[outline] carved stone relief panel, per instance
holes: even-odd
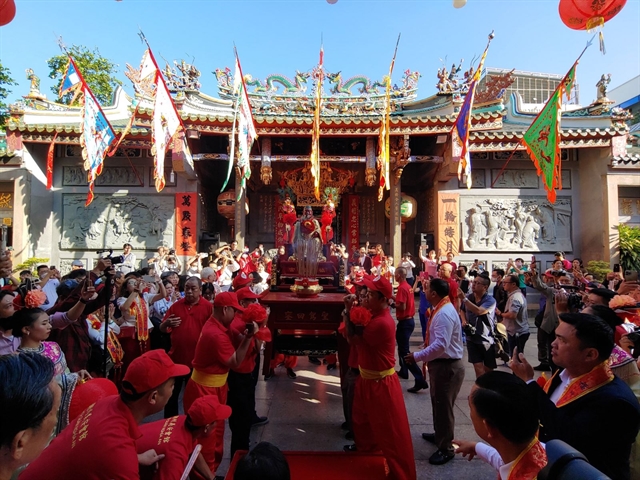
[[[137,187],[144,186],[144,167],[136,167],[135,172],[131,166],[113,166],[109,167],[104,167],[102,174],[96,178],[95,186],[124,186]],[[80,166],[65,166],[63,169],[63,186],[83,186],[87,185],[87,172]]]
[[[518,196],[495,198],[468,196],[460,196],[460,216],[462,220],[462,251],[490,251],[539,252],[572,251],[571,226],[572,206],[571,197],[558,197],[555,204],[550,203],[545,196]]]
[[[472,178],[472,188],[486,188],[485,171],[484,169],[473,169],[471,174]],[[462,180],[458,180],[458,188],[466,188],[466,179],[464,174]]]
[[[492,169],[492,181],[496,180],[493,188],[511,188],[534,189],[539,188],[539,177],[537,174],[536,170],[531,169],[525,170],[508,169],[503,171],[501,174],[499,169]],[[499,173],[501,175],[495,180]]]
[[[63,194],[62,233],[60,248],[73,250],[82,249],[94,250],[108,248],[112,248],[116,251],[120,250],[124,243],[130,243],[134,250],[155,249],[161,244],[174,245],[174,218],[175,202],[173,196],[158,195],[116,196],[105,194],[96,194],[91,206],[85,208],[86,194]]]

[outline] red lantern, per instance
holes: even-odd
[[[11,22],[14,18],[16,13],[16,8],[14,0],[0,0],[0,26],[4,26]]]
[[[564,24],[570,28],[577,30],[598,31],[600,38],[600,49],[605,54],[602,29],[605,22],[610,20],[622,10],[627,0],[560,0],[559,7],[559,14]]]

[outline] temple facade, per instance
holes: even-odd
[[[288,196],[300,212],[309,204],[318,216],[328,197],[336,204],[335,242],[346,244],[350,251],[367,242],[378,244],[398,262],[404,251],[417,255],[419,245],[453,252],[463,265],[481,259],[488,268],[505,265],[509,258],[535,256],[545,269],[556,251],[585,260],[617,260],[616,225],[621,221],[637,223],[640,218],[640,157],[627,151],[628,113],[613,106],[604,89],[590,105],[565,104],[562,116],[562,187],[554,204],[549,202],[535,167],[519,141],[544,104],[525,102],[517,90],[507,94],[518,72],[498,70],[484,79],[474,103],[470,144],[472,163],[472,189],[457,177],[458,160],[453,153],[451,130],[465,95],[465,79],[439,71],[436,94],[423,99],[418,96],[419,73],[407,70],[392,91],[390,188],[378,202],[377,142],[384,106],[384,84],[361,76],[344,79],[340,72],[327,74],[323,86],[320,141],[321,169],[321,200],[315,198],[309,164],[314,107],[312,75],[297,71],[293,79],[275,74],[262,81],[245,76],[259,137],[250,154],[251,174],[246,190],[238,200],[239,180],[233,167],[226,191],[220,192],[227,177],[235,109],[230,69],[216,70],[219,89],[217,98],[200,92],[197,68],[182,63],[166,77],[185,128],[166,157],[164,190],[158,193],[154,188],[151,125],[153,103],[130,69],[135,91],[133,98],[118,87],[111,105],[102,108],[117,132],[122,132],[137,104],[136,122],[114,156],[105,159],[103,174],[96,179],[94,203],[85,208],[88,187],[79,142],[81,109],[49,102],[35,87],[10,109],[6,150],[0,150],[0,217],[10,228],[10,239],[17,263],[32,257],[47,257],[64,271],[80,257],[90,266],[97,250],[113,248],[116,252],[129,242],[143,265],[160,244],[185,252],[189,242],[200,251],[234,239],[253,248],[261,243],[267,249],[279,246],[284,235],[281,206]],[[46,190],[47,152],[54,141],[53,188]]]

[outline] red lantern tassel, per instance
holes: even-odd
[[[600,50],[604,56],[605,53],[606,55],[606,50],[605,48],[603,31],[601,30],[599,33],[599,38]]]

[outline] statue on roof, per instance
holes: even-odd
[[[167,81],[167,85],[170,91],[199,91],[201,87],[199,80],[201,73],[193,64],[188,63],[183,60],[179,62],[173,61],[175,69],[168,64],[166,64],[164,72]]]
[[[601,79],[596,83],[597,91],[597,98],[596,102],[601,103],[605,101],[610,101],[607,97],[607,90],[608,86],[611,81],[611,74],[602,74]]]
[[[40,85],[40,81],[39,77],[35,74],[33,69],[29,68],[26,71],[26,77],[30,82],[30,89],[27,97],[30,98],[44,99],[45,97],[39,90]]]

